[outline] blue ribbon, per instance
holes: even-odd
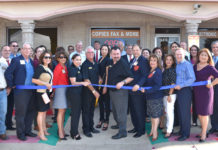
[[[47,89],[47,87],[46,86],[42,86],[26,85],[18,85],[17,84],[16,89]],[[199,86],[207,85],[208,84],[212,82],[210,81],[198,81],[200,82],[196,82],[191,85],[190,86],[190,87]],[[61,88],[70,87],[74,87],[83,86],[81,85],[54,85],[56,86],[52,86],[52,88]],[[95,84],[91,84],[92,86],[103,87],[112,88],[116,88],[116,86],[114,85],[103,85]],[[158,90],[163,90],[172,88],[176,88],[174,87],[178,85],[169,85],[167,86],[163,86]],[[133,90],[131,89],[134,87],[130,86],[124,86],[121,89]],[[146,90],[147,90],[153,87],[142,87],[138,90],[141,90],[142,88]]]

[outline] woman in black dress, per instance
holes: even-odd
[[[100,89],[99,109],[100,107],[100,120],[98,124],[97,123],[96,128],[101,128],[102,124],[104,123],[102,130],[107,130],[109,121],[110,109],[110,102],[109,93],[108,91],[106,92],[103,91],[103,88]],[[109,54],[109,52],[110,54],[108,45],[102,45],[100,51],[101,49],[101,54],[102,56],[99,61],[99,72],[101,79],[102,77],[103,83],[101,84],[105,84],[106,70],[106,66],[109,60],[110,60]]]
[[[45,102],[42,97],[42,95],[49,95],[49,91],[52,87],[51,82],[52,82],[53,74],[51,70],[50,71],[51,63],[51,54],[47,51],[46,51],[41,54],[39,59],[40,65],[37,67],[33,77],[32,82],[38,85],[45,85],[48,89],[49,90],[44,89],[37,89],[36,94],[37,110],[38,112],[37,121],[39,129],[39,133],[38,134],[41,140],[46,140],[48,139],[44,136],[49,134],[46,129],[46,112],[49,108],[49,102]]]
[[[81,111],[82,95],[82,86],[78,86],[74,87],[68,88],[68,100],[70,100],[71,104],[71,131],[70,131],[72,139],[78,140],[82,139],[81,138],[78,132],[78,128],[80,115]],[[72,58],[72,65],[70,66],[68,75],[70,80],[71,85],[81,85],[86,86],[90,83],[86,82],[83,82],[83,79],[82,74],[80,70],[81,60],[81,56],[78,54],[74,54]]]

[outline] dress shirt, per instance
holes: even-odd
[[[21,55],[22,54],[18,53],[14,55],[12,52],[9,57],[11,58],[9,59],[12,59],[16,57]]]
[[[7,85],[6,82],[4,75],[4,71],[2,67],[3,64],[0,62],[0,88],[3,89],[1,88],[6,88]]]
[[[177,63],[176,69],[176,73],[177,77],[176,80],[176,84],[180,86],[181,88],[189,86],[196,80],[193,68],[193,65],[189,62],[185,60],[181,61],[183,62]]]
[[[108,85],[115,85],[119,82],[120,82],[129,77],[133,78],[133,75],[128,65],[125,61],[126,60],[121,59],[115,64],[113,64],[113,60],[110,60],[107,66],[109,67],[108,72]],[[114,91],[117,89],[112,89],[110,90]]]
[[[188,59],[189,61],[190,59],[190,54],[186,49],[185,51],[185,55]]]
[[[34,73],[34,69],[30,61],[30,57],[27,63],[26,59],[25,61],[26,75],[25,85],[34,85],[32,82],[32,78]]]
[[[84,51],[83,51],[80,53],[79,53],[76,51],[75,51],[71,53],[69,57],[69,62],[70,64],[69,65],[73,64],[72,63],[72,58],[74,54],[79,54],[81,57],[82,64],[86,59],[86,56]]]
[[[126,51],[124,49],[121,53],[121,57],[122,56],[126,55]]]
[[[214,63],[215,65],[218,61],[218,56],[213,56]]]
[[[3,57],[1,57],[0,60],[0,62],[2,65],[3,72],[5,72],[6,68],[7,70],[8,65],[7,60]],[[9,59],[9,63],[11,63],[11,59],[9,57],[8,61]]]
[[[96,55],[98,55],[98,62],[101,57],[101,55],[100,55],[100,50],[96,50],[94,51],[95,52],[95,60],[96,60]],[[98,53],[97,52],[98,52]],[[96,54],[97,53],[97,54]]]

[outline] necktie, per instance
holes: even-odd
[[[96,50],[96,62],[98,62],[98,50]]]
[[[10,63],[9,60],[6,60],[8,64],[9,67]]]
[[[133,56],[132,55],[128,55],[130,56],[130,62],[133,58]]]

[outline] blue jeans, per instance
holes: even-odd
[[[0,135],[3,134],[7,133],[6,132],[5,120],[7,111],[7,95],[6,90],[2,90],[4,91],[0,91]]]

